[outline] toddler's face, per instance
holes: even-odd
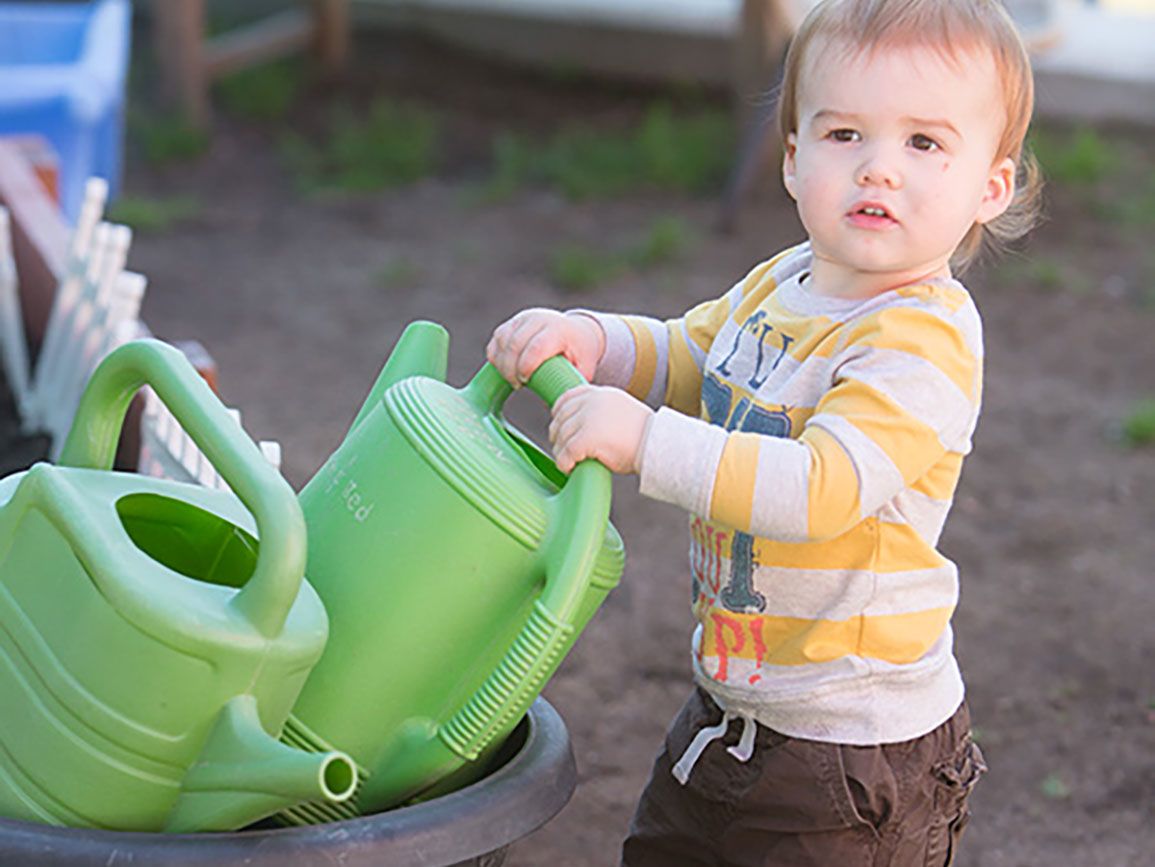
[[[988,52],[961,53],[954,64],[931,48],[879,49],[870,54],[850,54],[837,45],[815,45],[806,61],[799,92],[797,130],[788,140],[783,175],[812,243],[816,259],[840,269],[846,287],[865,286],[869,292],[925,277],[949,275],[949,258],[974,222],[986,222],[1006,210],[1013,193],[1014,165],[1010,159],[994,159],[1005,121],[1003,97],[994,61]]]

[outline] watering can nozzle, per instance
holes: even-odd
[[[376,406],[390,386],[403,379],[415,376],[424,376],[442,381],[446,378],[448,359],[448,333],[443,326],[429,321],[419,320],[409,324],[402,333],[350,428],[355,429]]]
[[[182,791],[164,827],[167,832],[230,830],[250,824],[275,813],[312,801],[340,802],[348,799],[355,791],[358,775],[354,762],[342,752],[311,753],[288,747],[267,733],[261,725],[253,695],[242,695],[230,700],[225,706],[204,745],[199,759],[189,770],[182,782]]]

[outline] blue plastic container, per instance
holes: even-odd
[[[59,160],[61,205],[68,222],[76,222],[86,180],[93,175],[108,179],[111,197],[118,191],[121,168],[126,75],[129,58],[131,9],[129,0],[96,0],[90,3],[0,3],[0,134],[35,133],[44,136],[52,145]]]

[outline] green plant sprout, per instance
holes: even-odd
[[[483,198],[487,200],[507,197],[519,188],[536,183],[556,188],[573,201],[609,198],[639,191],[669,191],[695,194],[715,188],[728,170],[732,153],[732,120],[722,111],[702,110],[692,113],[677,113],[665,102],[652,105],[636,127],[615,134],[578,126],[562,130],[544,144],[507,132],[496,137],[493,146],[493,170]]]
[[[124,224],[137,231],[146,232],[164,232],[185,221],[198,215],[202,208],[201,202],[193,196],[181,196],[166,198],[151,198],[131,196],[123,196],[113,203],[108,210],[108,217],[111,221]]]
[[[1074,185],[1092,184],[1119,172],[1124,164],[1122,154],[1108,141],[1101,137],[1094,128],[1085,126],[1069,131],[1058,130],[1052,127],[1040,126],[1030,134],[1030,144],[1047,177],[1054,181]]]
[[[301,92],[303,75],[300,64],[291,60],[284,60],[239,71],[223,78],[216,86],[221,103],[226,110],[239,117],[264,122],[283,120]]]
[[[549,271],[551,281],[560,288],[570,291],[583,291],[607,282],[628,271],[644,272],[674,260],[681,255],[690,242],[689,232],[684,223],[678,219],[666,217],[656,221],[639,242],[620,250],[601,251],[578,245],[568,244],[558,248],[551,257]]]
[[[1155,398],[1146,398],[1136,402],[1130,409],[1123,421],[1122,430],[1123,440],[1132,447],[1146,446],[1155,443]]]
[[[377,270],[374,276],[374,284],[386,289],[393,289],[411,286],[420,279],[421,272],[417,265],[409,259],[399,258],[389,262]]]
[[[139,144],[144,160],[153,164],[189,160],[200,156],[209,150],[210,142],[208,134],[204,131],[192,126],[182,117],[134,112],[129,115],[128,125],[130,137]]]
[[[348,105],[338,106],[333,112],[322,142],[313,141],[298,133],[287,134],[281,141],[281,153],[301,187],[307,192],[330,190],[353,192],[372,192],[408,184],[431,174],[436,167],[441,121],[435,113],[417,106],[380,98],[371,104],[366,112],[360,114]]]
[[[1050,773],[1040,784],[1040,790],[1044,797],[1050,800],[1064,800],[1070,797],[1072,793],[1069,786],[1058,773]]]

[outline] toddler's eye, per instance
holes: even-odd
[[[860,137],[858,132],[852,129],[843,128],[832,130],[827,137],[837,142],[848,143],[858,141]]]
[[[910,145],[917,150],[929,152],[939,149],[939,145],[932,139],[922,134],[914,134],[910,140]]]

